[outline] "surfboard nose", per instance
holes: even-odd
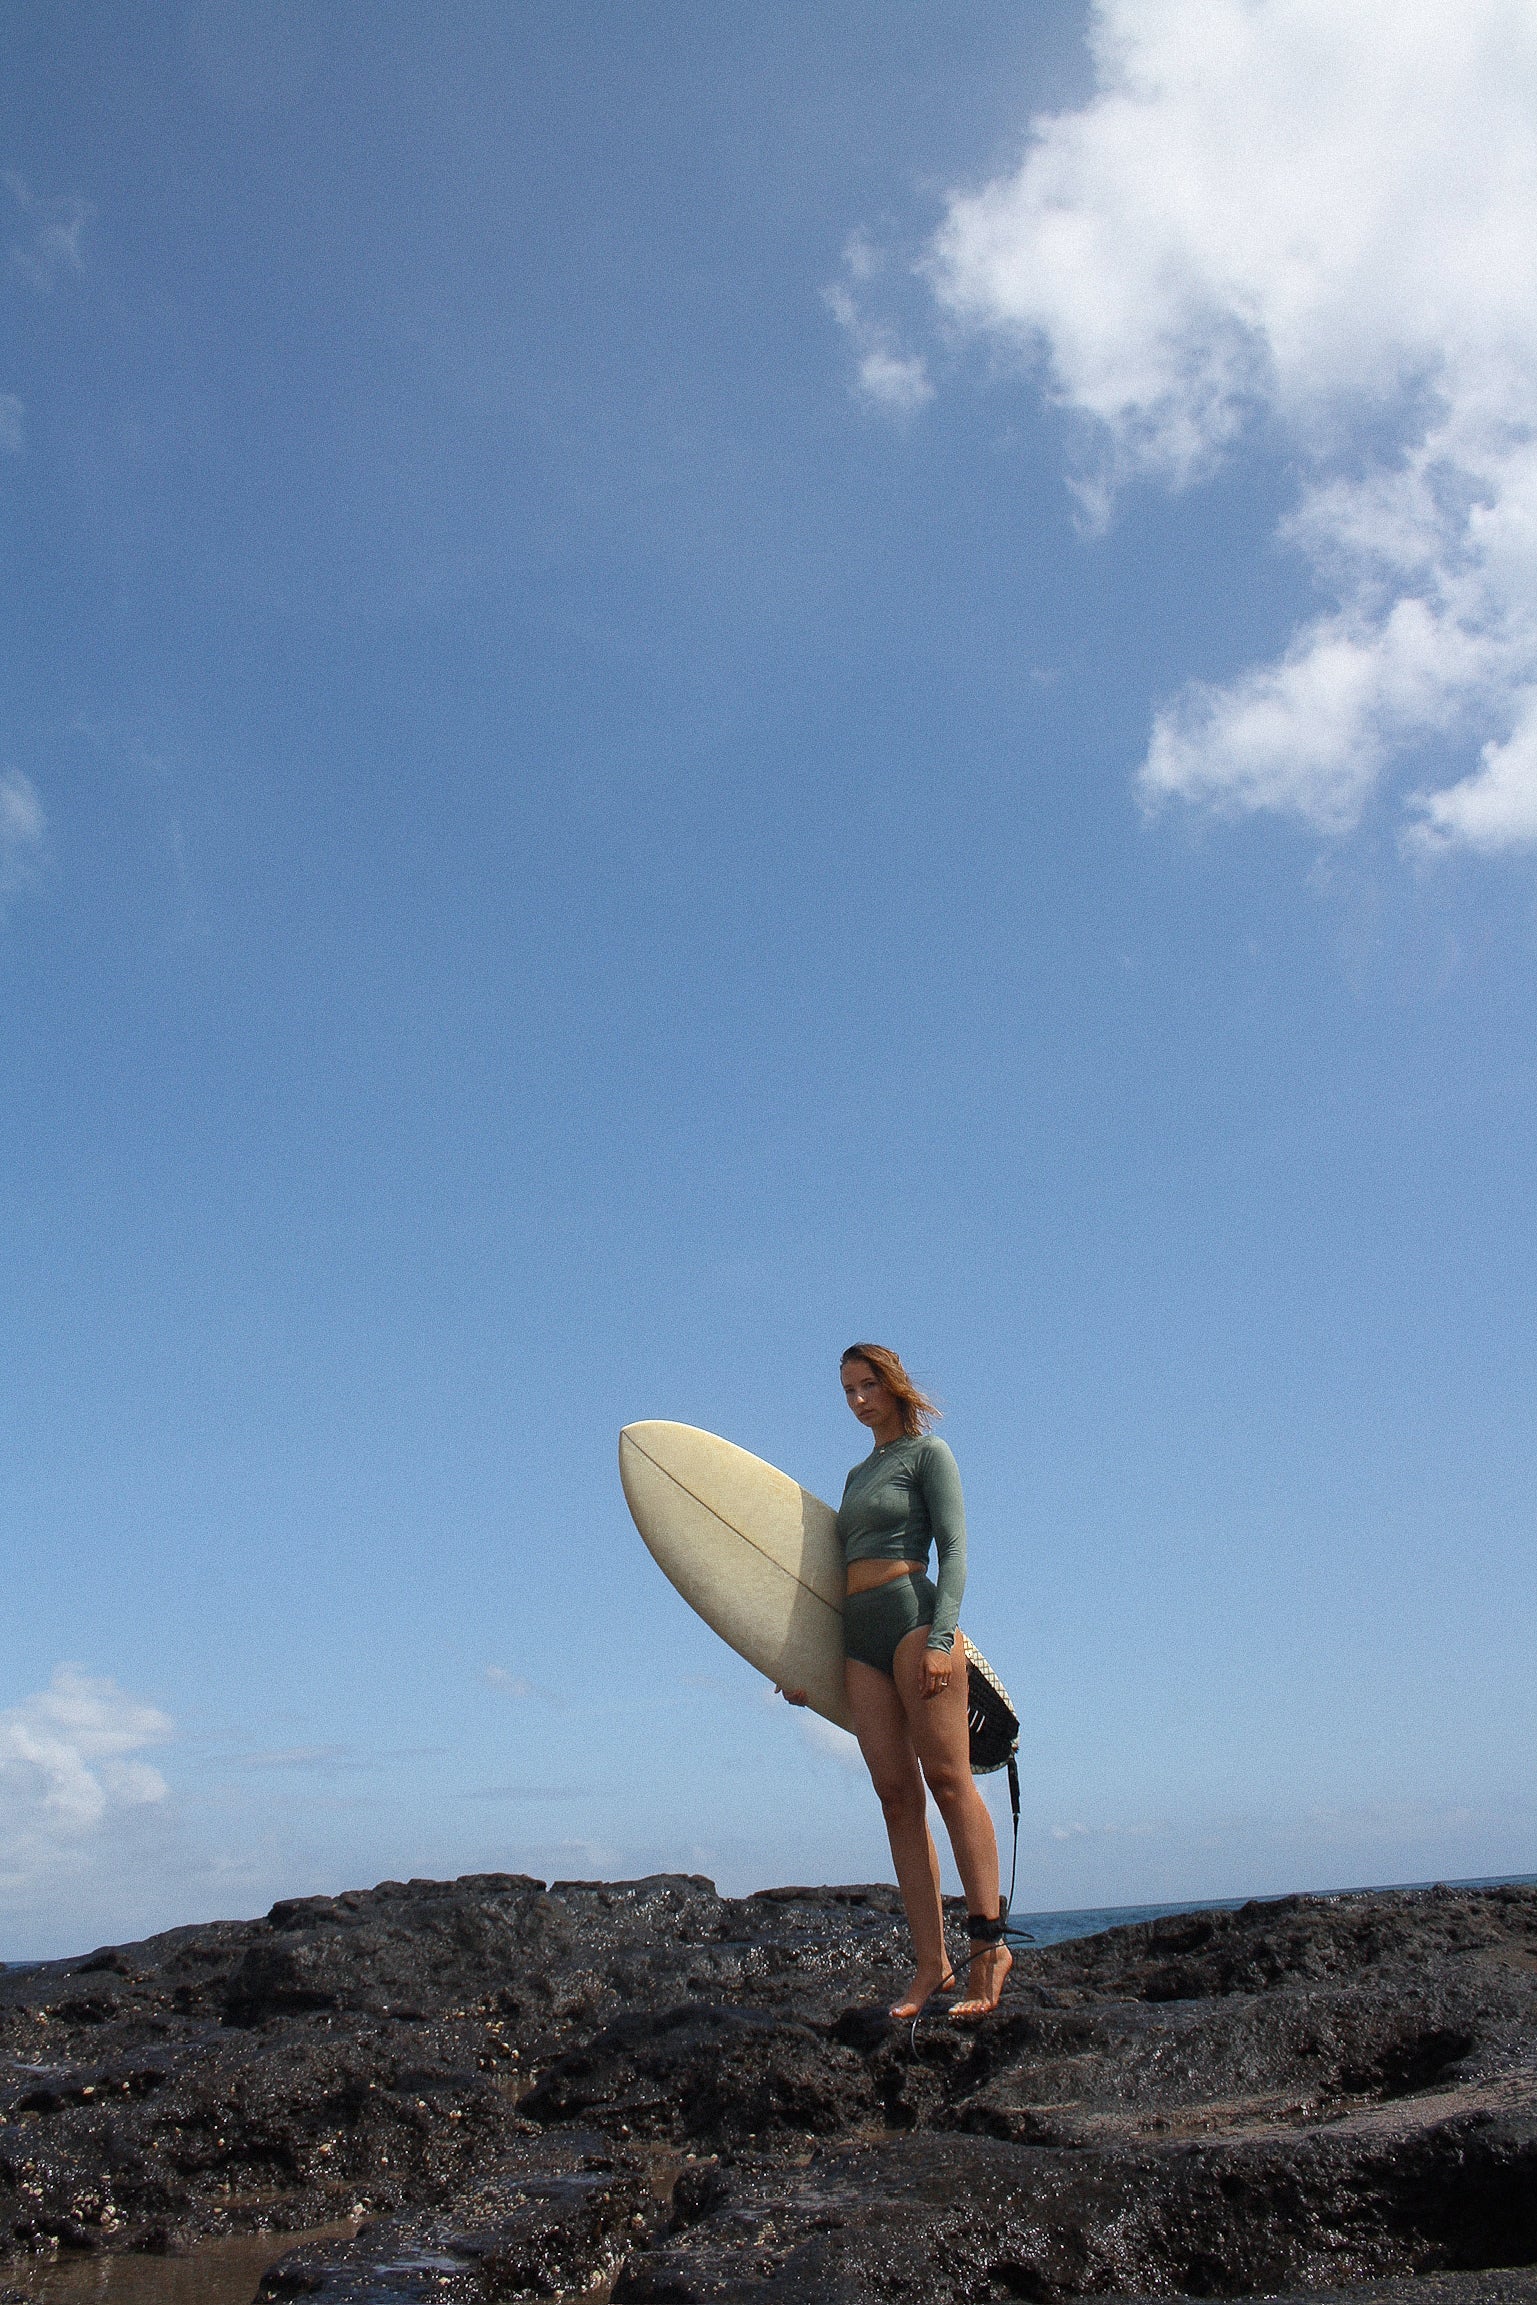
[[[703,1429],[665,1420],[640,1420],[620,1430],[619,1469],[628,1506],[648,1551],[684,1599],[731,1648],[780,1686],[807,1689],[814,1710],[847,1727],[841,1622],[843,1574],[833,1512],[792,1478],[749,1452]]]

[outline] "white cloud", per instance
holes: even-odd
[[[1446,790],[1418,797],[1414,803],[1422,818],[1410,837],[1425,848],[1460,845],[1487,852],[1537,842],[1537,694],[1526,692],[1517,724],[1504,741],[1489,740],[1481,749],[1479,771]]]
[[[796,1724],[804,1741],[813,1752],[832,1759],[851,1771],[861,1771],[864,1765],[862,1752],[855,1737],[832,1722],[806,1708],[797,1708],[795,1714]]]
[[[832,283],[823,294],[829,309],[848,338],[855,356],[855,390],[886,412],[898,416],[911,416],[935,396],[923,357],[903,349],[890,325],[869,313],[859,293],[880,270],[884,261],[864,234],[856,232],[844,247],[845,281]]]
[[[1493,849],[1537,841],[1537,14],[1522,0],[1098,0],[1093,38],[1098,92],[1082,109],[1037,119],[1019,168],[950,202],[926,264],[936,295],[956,323],[1035,365],[1052,397],[1079,421],[1078,489],[1091,520],[1107,518],[1117,488],[1136,475],[1178,488],[1199,480],[1260,423],[1302,459],[1301,499],[1282,533],[1308,555],[1335,605],[1294,632],[1282,656],[1219,687],[1193,685],[1157,713],[1141,782],[1146,798],[1290,812],[1331,833],[1347,829],[1383,784],[1432,743],[1466,773],[1406,800],[1411,844]]]
[[[877,340],[867,342],[861,350],[856,374],[860,391],[877,405],[897,414],[910,414],[928,402],[934,393],[921,357],[904,353],[893,345]]]
[[[110,1826],[116,1813],[164,1803],[168,1790],[162,1774],[137,1755],[172,1736],[173,1724],[162,1711],[127,1694],[110,1679],[90,1677],[72,1665],[58,1667],[49,1688],[0,1713],[0,1882],[10,1888],[30,1881],[39,1871],[83,1848]]]
[[[1095,1827],[1080,1821],[1052,1824],[1048,1829],[1048,1837],[1055,1842],[1072,1842],[1084,1840],[1100,1840],[1121,1837],[1137,1839],[1151,1838],[1168,1831],[1168,1826],[1157,1823],[1106,1823]]]
[[[44,831],[43,813],[35,789],[25,775],[18,771],[11,771],[0,777],[0,842],[6,849],[27,847],[40,842]]]
[[[803,1744],[817,1757],[832,1759],[848,1770],[863,1772],[865,1765],[856,1736],[804,1705],[790,1706],[775,1686],[754,1674],[746,1685],[750,1703],[756,1711],[774,1714],[776,1721],[790,1721]],[[743,1684],[720,1684],[725,1694],[741,1696]],[[709,1685],[701,1678],[700,1685]]]
[[[41,848],[46,828],[44,814],[34,786],[22,772],[13,770],[0,775],[0,897],[14,890],[26,880]]]
[[[83,271],[82,234],[95,212],[90,203],[76,196],[49,198],[36,196],[16,172],[7,172],[3,180],[18,214],[20,229],[9,250],[11,267],[37,289],[49,290],[60,273]]]
[[[515,1699],[522,1700],[532,1699],[541,1694],[537,1687],[524,1676],[516,1675],[497,1665],[487,1665],[483,1670],[483,1679],[490,1686]]]
[[[343,1745],[316,1745],[264,1750],[240,1754],[234,1757],[233,1765],[242,1770],[260,1772],[279,1770],[321,1771],[341,1769],[354,1770],[375,1767],[376,1763],[363,1760],[355,1756],[351,1748]]]

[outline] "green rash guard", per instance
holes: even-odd
[[[952,1650],[966,1575],[966,1535],[961,1483],[954,1457],[943,1440],[922,1433],[883,1445],[854,1467],[848,1476],[836,1523],[846,1562],[870,1559],[916,1562],[927,1568],[931,1539],[937,1549],[936,1608],[926,1647],[948,1652]]]

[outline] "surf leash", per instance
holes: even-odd
[[[1009,1892],[1001,1907],[1005,1925],[1003,1941],[1016,1950],[1037,1942],[1030,1933],[1009,1922],[1016,1888],[1021,1799],[1017,1757],[1020,1729],[1019,1714],[997,1674],[966,1635],[961,1635],[968,1666],[968,1719],[971,1769],[975,1776],[1007,1770],[1012,1820],[1013,1840]]]
[[[1038,1943],[1032,1933],[1009,1921],[1017,1883],[1021,1796],[1017,1755],[1020,1730],[1019,1716],[1000,1678],[964,1632],[961,1636],[968,1668],[968,1718],[970,1766],[975,1776],[1006,1770],[1012,1821],[1012,1852],[1008,1897],[1002,1901],[1000,1917],[1003,1924],[999,1941],[1015,1952]],[[949,2013],[936,2005],[944,1991],[943,1987],[911,2018],[910,2051],[917,2053],[919,2024]]]

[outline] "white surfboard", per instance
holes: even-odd
[[[811,1708],[844,1729],[853,1727],[844,1696],[842,1623],[844,1563],[832,1508],[772,1466],[730,1442],[688,1425],[657,1420],[631,1424],[620,1433],[620,1475],[632,1516],[653,1557],[686,1602],[745,1660],[781,1687],[804,1688]]]

